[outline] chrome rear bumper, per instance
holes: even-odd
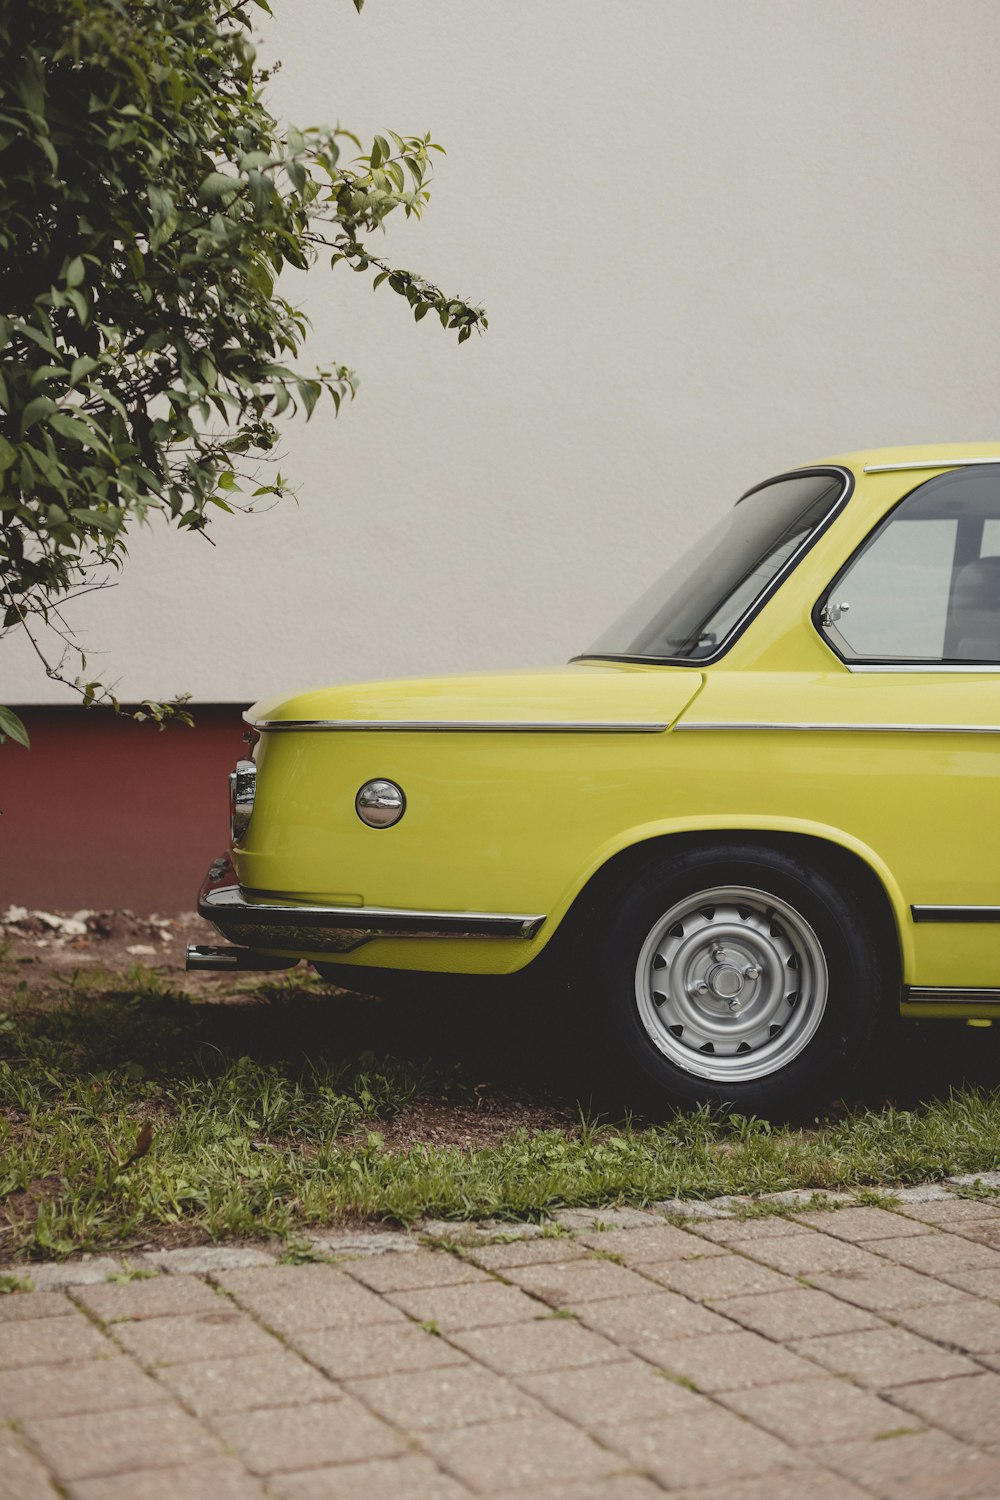
[[[376,938],[505,937],[532,939],[545,919],[543,915],[506,914],[369,907],[314,906],[275,901],[240,888],[229,856],[214,861],[199,893],[198,913],[214,925],[227,940],[247,948],[283,949],[308,953],[346,953]]]

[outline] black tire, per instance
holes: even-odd
[[[866,1055],[892,989],[883,936],[845,879],[765,845],[733,842],[666,853],[643,868],[623,894],[601,939],[590,983],[601,1045],[609,1042],[621,1065],[614,1100],[646,1113],[707,1103],[779,1119],[822,1110],[851,1079],[853,1067]],[[680,911],[684,920],[664,930],[665,915]],[[729,894],[747,891],[745,907]]]

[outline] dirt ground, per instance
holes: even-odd
[[[10,944],[11,955],[23,964],[32,981],[47,974],[64,974],[83,967],[98,966],[109,971],[125,972],[139,963],[183,974],[186,944],[220,941],[213,928],[193,912],[142,917],[129,910],[106,911],[48,912],[10,905],[0,916],[0,938]],[[185,976],[185,987],[203,976],[192,974]]]

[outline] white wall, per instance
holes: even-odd
[[[301,500],[260,517],[221,519],[208,544],[161,530],[135,540],[131,566],[117,590],[81,604],[74,616],[97,669],[131,697],[190,691],[200,700],[242,700],[324,681],[558,661],[580,649],[746,486],[797,462],[869,444],[997,437],[1000,94],[996,87],[1000,9],[990,0],[370,0],[360,19],[346,0],[278,0],[266,51],[285,61],[272,89],[277,110],[301,123],[341,120],[358,131],[431,129],[447,146],[424,223],[394,228],[386,244],[402,263],[488,306],[491,331],[458,348],[431,318],[416,326],[402,301],[347,271],[320,267],[290,284],[314,321],[310,358],[354,364],[363,379],[359,398],[336,422],[326,410],[288,431],[284,469],[299,483]],[[63,701],[19,645],[4,642],[0,702]]]

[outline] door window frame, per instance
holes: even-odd
[[[972,662],[955,658],[916,658],[896,659],[874,656],[845,657],[821,619],[823,612],[832,601],[843,579],[866,549],[872,545],[879,534],[891,527],[896,512],[924,488],[945,475],[939,474],[923,480],[895,502],[864,537],[819,596],[811,612],[811,621],[821,640],[849,671],[888,672],[959,672],[989,674],[1000,671],[1000,650],[996,661]],[[945,645],[949,644],[949,635],[954,629],[954,583],[957,570],[963,563],[979,560],[985,517],[959,516],[957,520],[945,630]],[[950,472],[957,472],[966,466],[957,463]],[[1000,478],[1000,460],[995,464]]]

